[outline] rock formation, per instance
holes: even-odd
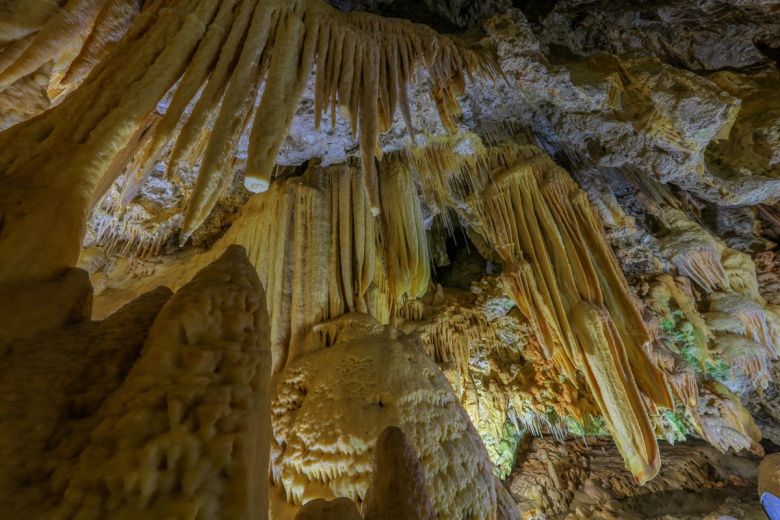
[[[173,515],[179,517],[262,518],[267,516],[268,490],[264,475],[267,470],[270,435],[270,354],[265,296],[255,273],[241,248],[235,245],[172,296],[164,288],[142,296],[102,322],[91,322],[87,313],[53,321],[4,341],[2,383],[6,391],[1,411],[3,447],[7,469],[2,473],[2,508],[11,518],[156,518]],[[64,295],[50,307],[55,311],[65,301],[89,310],[91,291],[85,273],[74,270],[60,280],[49,282]],[[44,308],[50,305],[45,292],[37,291],[37,305]],[[76,292],[72,279],[82,281]]]
[[[437,515],[426,492],[425,475],[418,458],[402,430],[396,427],[387,427],[377,439],[371,482],[362,505],[365,519],[407,518],[435,519]]]
[[[3,176],[9,182],[24,184],[24,189],[4,192],[4,206],[61,208],[71,216],[52,228],[48,255],[30,255],[22,271],[12,259],[2,260],[2,279],[44,277],[77,260],[79,238],[93,192],[106,174],[118,171],[110,165],[122,153],[129,157],[142,153],[137,179],[143,180],[162,150],[173,140],[169,168],[183,161],[200,162],[198,180],[193,189],[181,233],[185,239],[204,221],[228,180],[229,161],[246,126],[250,126],[245,184],[252,193],[269,189],[271,169],[316,61],[317,69],[315,96],[315,128],[326,106],[332,106],[331,121],[335,121],[337,107],[349,115],[353,135],[360,121],[363,180],[372,213],[378,215],[380,206],[374,159],[378,130],[387,131],[398,103],[407,122],[410,118],[406,90],[417,62],[423,62],[435,84],[433,93],[444,122],[458,111],[456,97],[464,93],[466,74],[494,77],[501,72],[487,59],[424,26],[390,21],[364,14],[343,15],[320,0],[304,0],[291,3],[274,1],[191,2],[172,0],[149,4],[102,65],[62,103],[39,118],[19,125],[3,134]],[[0,85],[7,86],[33,71],[89,25],[96,16],[104,2],[72,2],[46,23],[30,42],[15,41],[3,48],[5,66],[0,74]],[[36,211],[6,212],[3,250],[19,253],[29,245],[29,229],[43,224]],[[64,149],[91,159],[54,164],[45,158]],[[151,123],[150,116],[174,84],[176,88],[163,117]],[[200,95],[181,129],[175,131],[186,109],[200,90]],[[256,94],[268,74],[256,112],[250,117]],[[84,52],[90,52],[102,37],[87,41]],[[20,163],[21,156],[45,161],[36,167],[34,159]],[[214,127],[204,134],[201,130],[212,121]],[[83,103],[90,103],[90,111],[81,111]],[[55,175],[62,186],[50,181]],[[17,45],[26,47],[17,55]]]
[[[568,519],[613,518],[646,518],[654,511],[663,511],[665,506],[672,515],[699,515],[702,507],[706,511],[725,506],[727,502],[743,505],[744,518],[754,518],[749,513],[760,513],[760,505],[741,498],[740,494],[755,488],[760,471],[755,460],[732,454],[723,454],[701,442],[686,446],[661,444],[661,453],[664,463],[657,477],[641,488],[635,485],[630,474],[618,466],[619,455],[614,445],[602,438],[594,438],[584,442],[567,441],[564,445],[551,440],[537,439],[530,440],[522,449],[525,457],[508,480],[510,493],[516,498],[520,510],[527,515],[559,515]],[[665,504],[653,500],[656,493],[669,503]]]
[[[272,449],[272,470],[277,500],[283,497],[290,505],[298,506],[312,499],[345,496],[357,502],[367,500],[365,512],[369,512],[378,498],[369,501],[366,497],[370,482],[374,447],[381,432],[389,426],[401,427],[420,460],[428,496],[440,519],[466,517],[497,518],[497,486],[503,486],[492,474],[492,465],[477,433],[454,394],[447,380],[414,341],[362,314],[348,314],[335,320],[316,326],[308,340],[316,348],[292,362],[279,376],[277,394],[272,403],[274,434]]]
[[[775,0],[675,2],[360,0],[6,0],[0,7],[0,437],[0,508],[8,518],[540,518],[749,517],[758,514],[755,490],[777,489],[774,455],[780,443],[780,263],[775,244],[780,235],[779,12]]]

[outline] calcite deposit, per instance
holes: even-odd
[[[760,518],[757,492],[780,489],[776,455],[780,448],[780,258],[776,246],[780,231],[780,10],[775,0],[641,2],[462,0],[0,0],[0,460],[0,509],[2,518],[541,519]]]
[[[46,293],[33,289],[30,294],[41,308],[62,306],[66,303],[88,311],[49,321],[3,340],[3,366],[0,376],[5,390],[2,411],[2,448],[5,461],[0,496],[3,511],[11,518],[156,518],[172,516],[180,518],[259,518],[267,516],[268,490],[262,475],[268,464],[270,435],[270,353],[265,296],[256,274],[242,249],[235,245],[172,296],[167,289],[156,290],[138,298],[103,322],[89,320],[91,289],[85,272],[74,270],[50,285],[62,294],[61,299],[48,301]],[[81,287],[75,292],[73,280],[81,279]]]
[[[634,519],[653,517],[683,518],[720,518],[730,507],[740,512],[738,518],[760,518],[760,506],[753,500],[745,500],[742,494],[752,494],[760,476],[757,462],[747,457],[721,453],[701,442],[679,445],[662,444],[660,449],[664,462],[658,476],[643,487],[637,487],[629,474],[615,463],[619,455],[613,443],[603,438],[592,438],[586,442],[573,440],[562,443],[544,439],[526,439],[522,448],[524,457],[508,480],[510,493],[517,500],[519,509],[527,516],[557,515],[568,520],[607,518]],[[720,510],[722,515],[708,514]]]
[[[300,505],[314,498],[344,496],[358,501],[365,499],[368,512],[379,498],[366,497],[372,477],[373,449],[379,435],[387,426],[397,426],[406,433],[422,467],[427,494],[440,518],[454,519],[466,516],[490,519],[497,518],[497,486],[503,486],[492,473],[492,465],[483,444],[447,380],[432,361],[414,341],[364,315],[349,314],[317,326],[308,340],[316,345],[316,349],[293,362],[280,374],[276,397],[272,403],[274,434],[271,465],[274,482],[291,505]],[[378,463],[387,464],[380,453]]]

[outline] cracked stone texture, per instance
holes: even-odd
[[[701,442],[691,442],[681,445],[661,444],[663,464],[659,476],[644,486],[637,486],[630,475],[622,466],[616,447],[606,438],[572,439],[560,444],[552,439],[526,438],[521,442],[518,452],[518,462],[512,475],[508,480],[508,488],[525,518],[538,519],[553,517],[569,520],[663,518],[669,520],[683,518],[720,518],[714,512],[730,508],[741,512],[736,518],[758,520],[762,514],[757,502],[758,461],[745,456],[724,454]]]
[[[619,55],[630,53],[657,57],[668,63],[685,69],[707,71],[728,68],[768,68],[777,62],[780,45],[780,3],[775,0],[762,1],[736,0],[721,1],[633,2],[626,1],[606,2],[595,0],[561,0],[542,22],[540,38],[545,44],[562,46],[577,54],[586,56],[600,50]]]

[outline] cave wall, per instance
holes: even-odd
[[[780,269],[774,241],[780,233],[780,109],[776,98],[780,13],[773,1],[606,3],[586,1],[520,2],[188,0],[69,2],[9,2],[0,7],[0,337],[4,470],[0,476],[3,507],[14,517],[296,517],[388,518],[401,514],[445,518],[514,518],[521,514],[634,515],[670,493],[706,492],[705,510],[753,512],[743,490],[755,489],[757,462],[780,441],[775,379],[780,326]],[[562,454],[530,436],[553,436]],[[597,446],[609,451],[607,464],[592,453]],[[738,465],[740,478],[723,477]]]

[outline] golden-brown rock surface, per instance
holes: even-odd
[[[543,2],[406,0],[6,0],[0,3],[0,391],[0,509],[11,518],[284,518],[321,516],[518,518],[557,514],[569,520],[600,518],[756,517],[754,464],[780,444],[780,263],[775,242],[780,235],[779,14],[776,0],[646,2],[566,0]]]

